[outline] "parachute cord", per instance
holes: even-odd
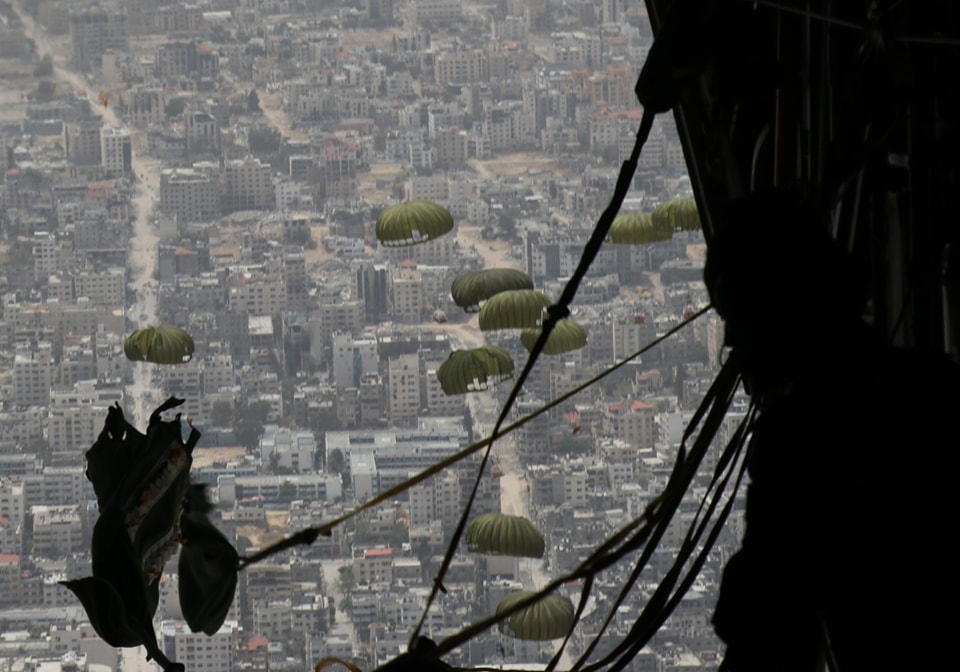
[[[642,149],[652,128],[655,112],[645,108],[637,131],[635,143],[629,158],[622,163],[611,201],[600,217],[586,245],[576,268],[566,285],[558,302],[548,309],[539,335],[521,373],[514,384],[494,426],[493,437],[498,435],[557,322],[570,314],[569,308],[584,277],[598,254],[628,192],[634,176]],[[411,636],[410,643],[411,648],[418,638],[429,611],[437,595],[458,547],[464,531],[491,453],[493,440],[486,447],[467,501],[453,534],[419,620]]]
[[[320,528],[305,528],[290,537],[283,539],[251,556],[240,558],[238,564],[238,571],[242,570],[248,566],[271,556],[299,545],[311,545],[320,534]]]
[[[712,309],[712,305],[708,304],[694,314],[618,362],[598,373],[593,377],[503,428],[432,465],[402,482],[380,493],[357,508],[318,526],[319,534],[330,537],[333,529],[363,512],[384,502],[391,500],[434,475],[474,454],[503,437],[562,404],[620,369],[671,337],[686,326]]]

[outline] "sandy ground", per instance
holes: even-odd
[[[226,462],[243,458],[246,452],[244,448],[240,447],[219,447],[205,448],[198,446],[192,454],[193,460],[192,464],[193,468],[206,468],[211,466],[216,462]]]
[[[499,155],[494,159],[484,160],[475,159],[468,161],[468,165],[482,178],[487,179],[498,176],[517,176],[547,171],[553,172],[559,176],[567,177],[569,172],[561,169],[555,157],[535,152],[518,152]]]
[[[271,126],[279,130],[283,135],[292,139],[298,140],[306,138],[306,133],[299,129],[295,129],[292,121],[283,109],[283,98],[282,93],[278,91],[270,92],[258,90],[261,110],[264,116]],[[251,82],[250,89],[253,86]]]

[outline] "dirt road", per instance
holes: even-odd
[[[155,290],[150,285],[156,271],[158,260],[158,240],[151,222],[152,213],[159,200],[160,163],[143,157],[136,152],[142,137],[135,131],[131,138],[131,164],[134,175],[138,178],[133,203],[135,213],[128,253],[128,267],[131,274],[131,287],[137,291],[137,301],[131,314],[139,320],[139,326],[156,323],[157,305]],[[38,57],[49,55],[54,61],[54,76],[62,83],[73,87],[75,91],[86,91],[94,113],[113,128],[122,128],[124,124],[111,106],[101,104],[93,92],[95,88],[80,75],[67,67],[62,43],[70,38],[60,35],[55,40],[36,26],[31,16],[20,8],[16,7],[25,35],[36,43]],[[127,407],[132,403],[133,424],[144,427],[149,414],[147,410],[155,406],[154,364],[139,363],[134,365],[134,383],[126,391]]]

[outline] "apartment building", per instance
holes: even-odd
[[[129,52],[129,35],[127,14],[124,8],[113,4],[97,4],[88,8],[70,9],[70,38],[72,50],[72,62],[74,66],[86,70],[100,69],[105,52],[112,51],[125,53]]]
[[[224,178],[223,211],[227,213],[244,210],[262,210],[274,208],[275,194],[273,187],[270,164],[261,164],[259,159],[249,157],[228,161],[224,165]]]
[[[132,154],[131,135],[129,130],[125,128],[115,128],[108,126],[102,126],[100,135],[101,154],[101,164],[107,174],[114,175],[126,174],[132,171]]]
[[[217,218],[220,213],[219,183],[215,177],[194,169],[162,169],[161,174],[160,201],[160,210],[165,214],[175,216],[179,222],[206,222]]]

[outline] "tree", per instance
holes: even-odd
[[[333,473],[341,475],[346,468],[345,458],[341,450],[336,448],[330,451],[327,456],[327,460],[326,469],[327,473]]]
[[[338,576],[337,581],[340,592],[349,595],[352,591],[356,584],[356,579],[352,565],[345,565],[338,568]]]
[[[34,263],[34,259],[31,244],[24,240],[16,240],[8,249],[3,258],[3,263],[6,268],[14,268],[23,270],[33,267]]]
[[[264,429],[263,424],[254,421],[248,418],[241,418],[234,424],[234,434],[238,443],[249,451],[257,450]]]
[[[247,108],[248,112],[253,113],[259,113],[261,110],[259,98],[256,89],[252,89],[249,93],[247,97]]]
[[[54,65],[52,57],[47,53],[34,68],[33,73],[35,77],[48,77],[52,75],[54,70]]]
[[[38,101],[43,102],[48,102],[54,98],[56,91],[56,86],[54,82],[47,80],[43,80],[38,83],[37,89],[34,94],[34,98]]]
[[[164,113],[167,118],[173,118],[182,114],[186,107],[186,99],[179,97],[170,99],[166,104],[164,109]]]
[[[294,500],[297,495],[297,488],[295,484],[289,481],[283,481],[280,485],[278,491],[278,496],[280,500],[285,502]]]
[[[229,402],[221,401],[216,401],[213,405],[211,413],[211,420],[214,426],[219,427],[227,427],[231,426],[233,415],[233,410],[232,406]]]
[[[249,404],[244,412],[244,416],[251,419],[261,425],[265,424],[271,410],[271,405],[265,401],[257,401]]]
[[[255,154],[271,154],[275,152],[279,149],[281,138],[279,131],[268,127],[257,127],[249,129],[248,136],[248,144],[251,151]]]

